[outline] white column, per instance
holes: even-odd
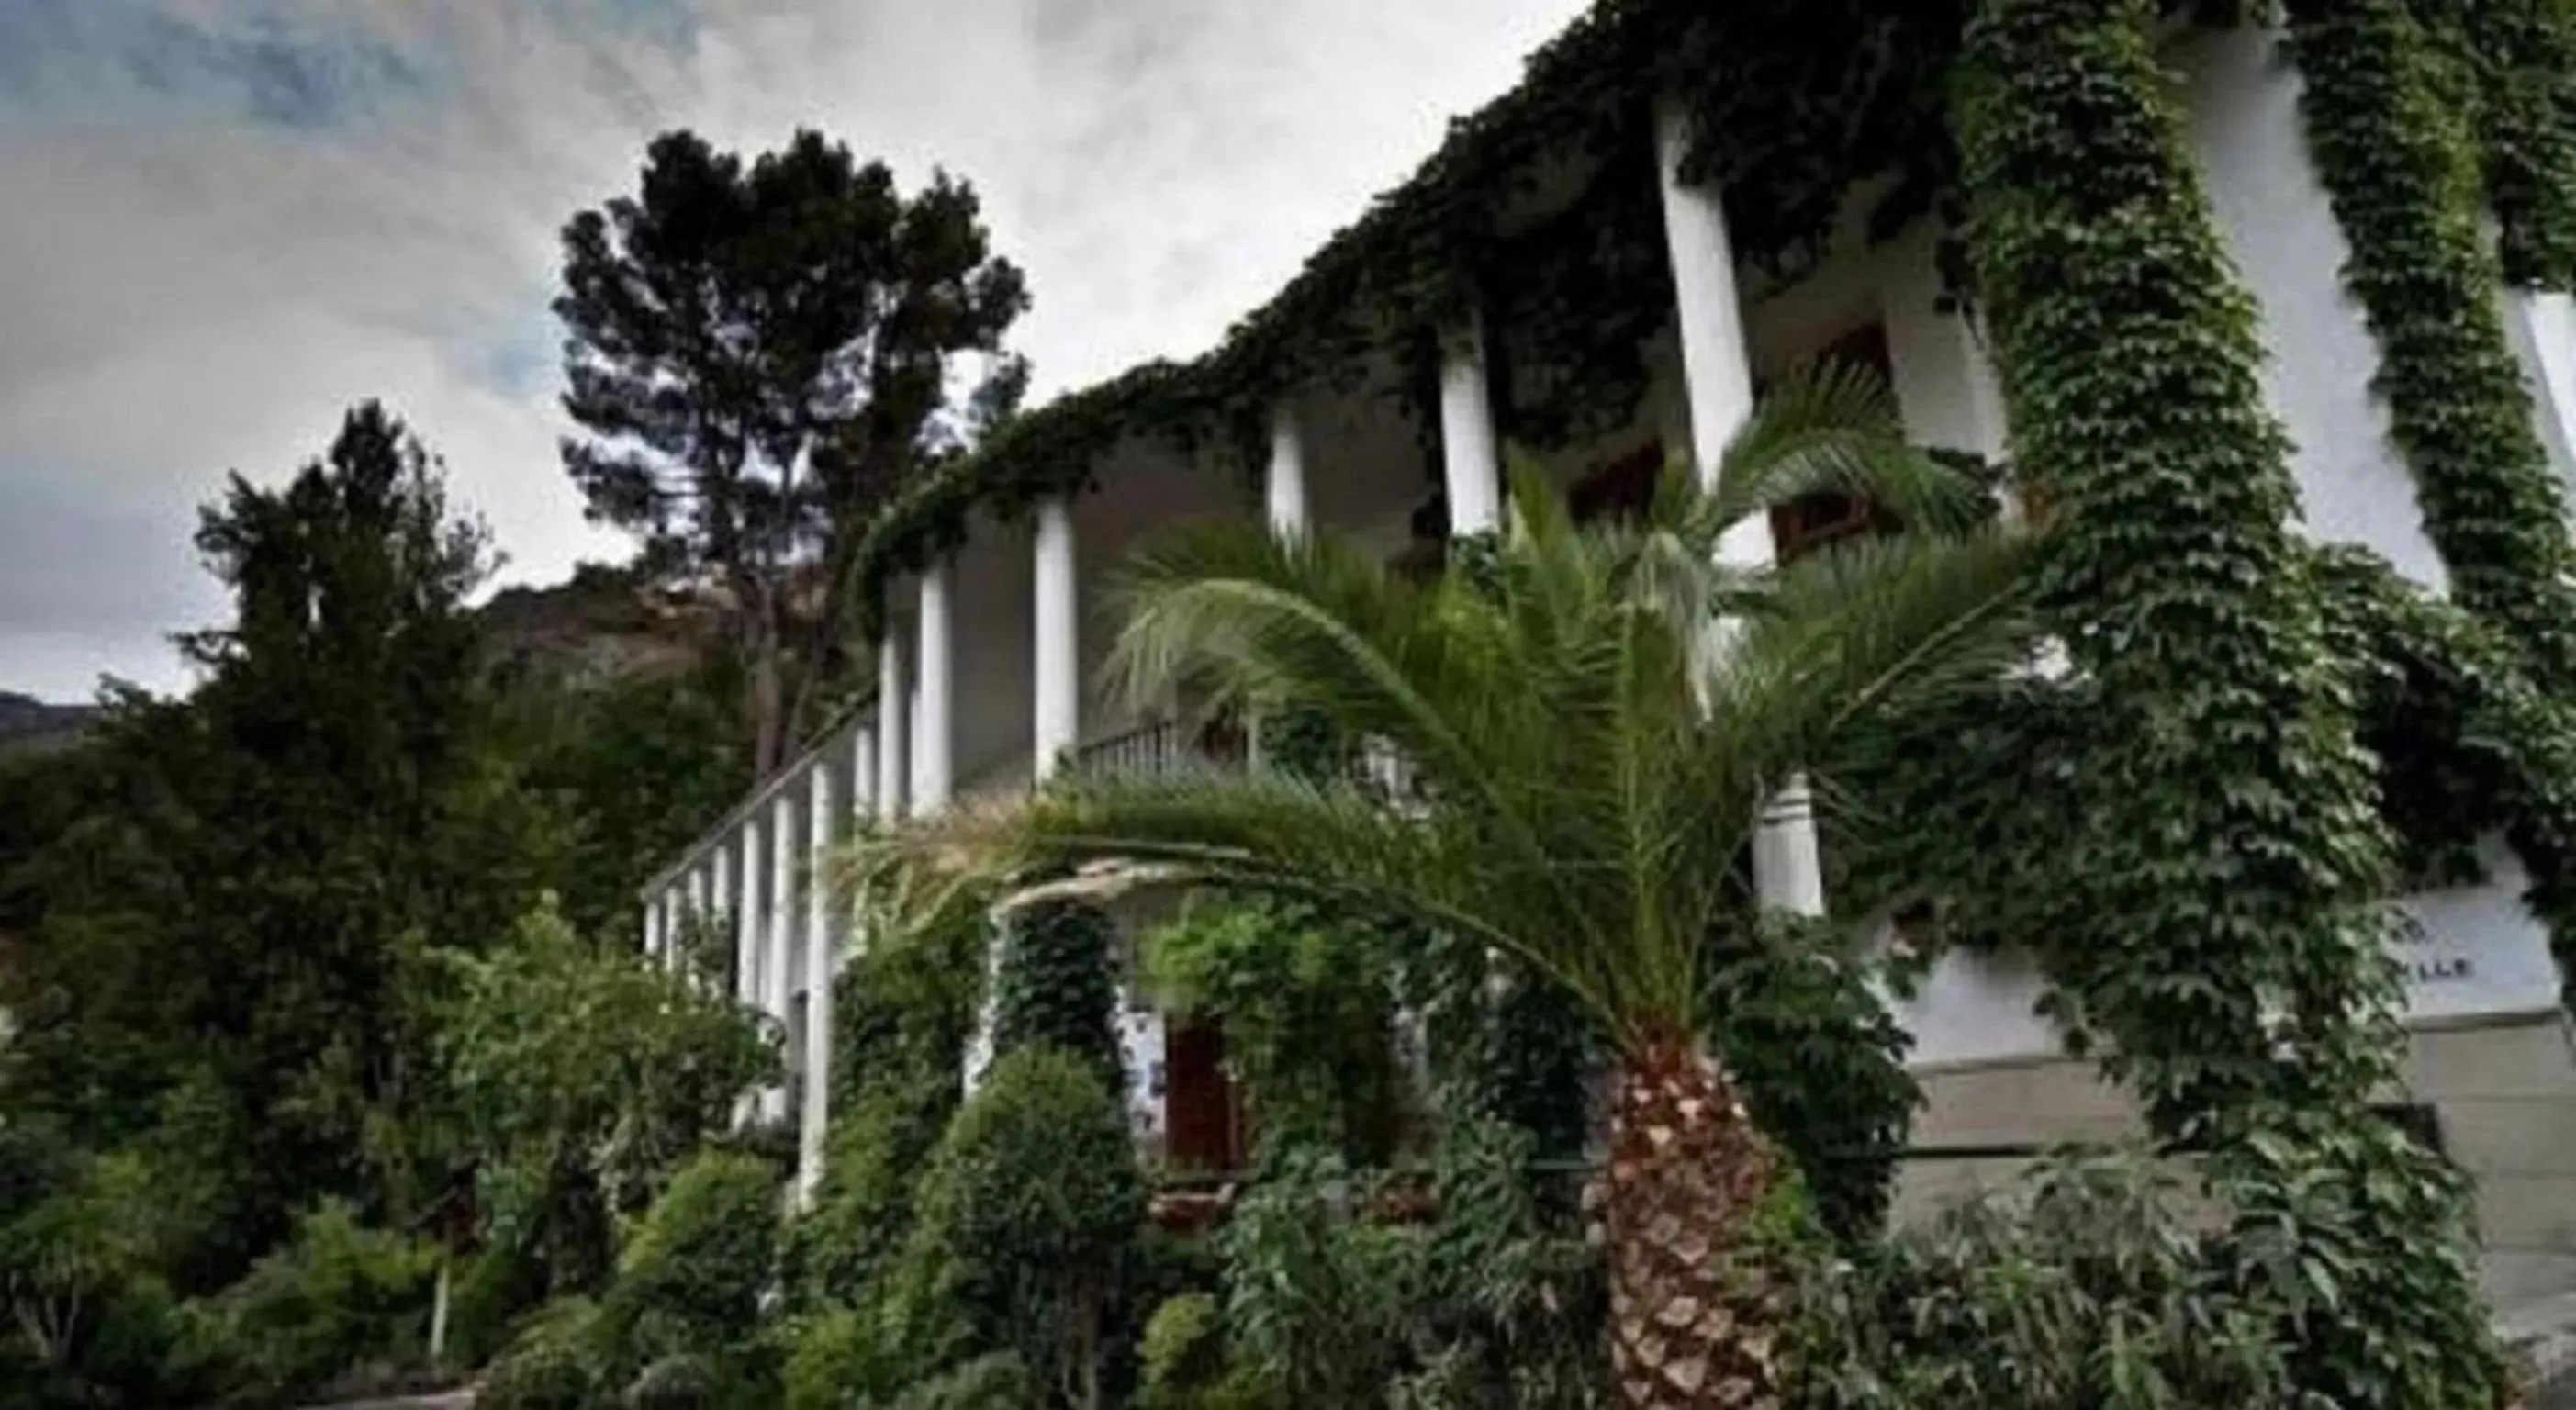
[[[666,930],[665,899],[662,893],[657,892],[646,900],[644,905],[642,955],[649,960],[658,958],[662,952]]]
[[[1265,484],[1267,521],[1273,532],[1284,538],[1304,533],[1309,518],[1303,439],[1292,405],[1284,400],[1274,411],[1270,453]]]
[[[756,810],[747,810],[737,825],[737,842],[728,895],[736,940],[736,997],[744,1004],[757,1007],[762,1000],[762,961],[757,895],[761,887],[760,820]]]
[[[905,812],[908,771],[908,690],[904,640],[899,633],[889,630],[879,647],[879,683],[876,714],[878,721],[876,777],[879,781],[877,816],[888,823],[901,818]]]
[[[1499,531],[1501,524],[1500,456],[1488,389],[1481,322],[1471,318],[1464,326],[1444,334],[1440,380],[1440,406],[1444,478],[1452,537]]]
[[[1079,745],[1080,721],[1076,547],[1069,499],[1057,496],[1038,505],[1034,542],[1034,690],[1032,735],[1035,779],[1042,784]]]
[[[716,912],[714,901],[715,876],[721,867],[720,853],[711,853],[692,871],[688,885],[687,932],[692,939],[702,934]],[[671,961],[674,970],[683,968],[687,957],[675,947]]]
[[[1693,463],[1704,484],[1712,480],[1724,448],[1752,412],[1753,392],[1734,261],[1719,192],[1687,185],[1679,177],[1690,139],[1679,106],[1667,104],[1658,113],[1657,138],[1667,244],[1678,304],[1677,314],[1692,432]],[[1824,914],[1823,874],[1808,788],[1803,778],[1794,780],[1767,806],[1754,843],[1754,881],[1761,904],[1805,915]],[[1774,562],[1776,550],[1767,516],[1757,512],[1729,530],[1718,550],[1724,562],[1758,568]]]
[[[953,789],[953,700],[954,642],[952,613],[953,565],[944,559],[925,571],[920,584],[918,684],[920,727],[916,742],[920,757],[916,811],[926,813],[944,808]]]
[[[834,964],[846,928],[847,910],[830,904],[829,870],[832,850],[845,833],[848,804],[854,788],[834,788],[835,758],[842,750],[819,754],[809,773],[805,871],[804,960],[801,968],[805,994],[805,1023],[796,1196],[801,1207],[808,1207],[823,1172],[828,1127]]]
[[[771,799],[768,845],[770,868],[764,920],[764,987],[762,1003],[793,1044],[792,1018],[800,911],[796,887],[803,857],[797,843],[797,818],[801,809],[796,782],[782,782]],[[769,1093],[765,1105],[772,1119],[785,1116],[802,1057],[802,1052],[792,1048],[783,1054],[785,1084]]]

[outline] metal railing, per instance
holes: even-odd
[[[1083,745],[1076,753],[1074,765],[1085,772],[1163,773],[1190,770],[1243,768],[1248,752],[1242,729],[1225,722],[1196,726],[1165,718]]]

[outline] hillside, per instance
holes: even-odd
[[[51,704],[20,693],[0,691],[0,755],[18,755],[56,751],[78,742],[100,712],[94,705]]]

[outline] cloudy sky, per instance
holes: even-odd
[[[768,147],[799,125],[820,125],[914,184],[937,163],[978,185],[1001,249],[1028,269],[1037,303],[1015,341],[1035,358],[1040,399],[1152,356],[1196,353],[1294,271],[1308,251],[1433,148],[1448,117],[1504,90],[1523,56],[1580,9],[1577,0],[340,0],[0,0],[0,688],[80,700],[104,671],[167,690],[186,683],[164,634],[217,619],[223,603],[188,545],[196,510],[231,469],[273,480],[321,449],[351,401],[382,395],[446,458],[458,494],[493,523],[514,580],[544,581],[623,546],[584,524],[556,456],[555,234],[568,213],[627,189],[648,136],[686,124],[731,147]]]

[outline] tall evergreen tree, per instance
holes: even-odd
[[[907,199],[883,162],[856,163],[846,147],[810,130],[750,162],[677,130],[650,145],[638,193],[577,214],[563,231],[565,293],[554,304],[566,327],[567,410],[591,435],[564,443],[564,458],[594,517],[640,535],[650,548],[701,569],[730,595],[730,640],[747,665],[757,769],[774,768],[841,672],[848,576],[860,535],[876,510],[899,486],[1012,408],[1027,380],[1023,362],[995,356],[986,385],[961,407],[951,397],[957,358],[992,353],[1027,302],[1021,271],[992,254],[972,187],[943,173]]]
[[[372,403],[351,412],[328,455],[274,490],[234,476],[222,502],[205,510],[197,544],[235,599],[232,625],[183,639],[207,679],[186,702],[122,701],[91,752],[91,808],[17,869],[33,916],[27,1025],[0,1080],[0,1106],[59,1110],[89,1146],[145,1139],[187,1174],[216,1182],[214,1218],[182,1281],[228,1278],[282,1232],[292,1211],[326,1194],[358,1194],[389,1220],[410,1220],[443,1195],[457,1171],[432,1050],[437,948],[479,948],[506,931],[552,873],[559,829],[493,751],[476,632],[465,601],[491,564],[483,529],[449,511],[437,464],[386,410]]]

